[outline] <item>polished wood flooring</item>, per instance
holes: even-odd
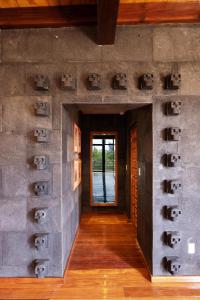
[[[124,215],[104,214],[86,214],[82,216],[80,228],[64,280],[62,284],[58,281],[54,283],[47,279],[44,284],[42,280],[37,282],[29,280],[20,284],[13,280],[0,279],[0,299],[41,299],[45,300],[72,299],[87,300],[110,299],[122,300],[136,299],[140,300],[145,299],[151,300],[156,299],[170,300],[177,299],[195,299],[200,298],[200,284],[196,283],[151,283],[149,279],[149,275],[145,267],[141,253],[137,245],[133,225],[129,223]]]

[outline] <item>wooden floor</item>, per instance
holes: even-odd
[[[82,217],[80,229],[70,261],[68,270],[65,275],[64,284],[56,283],[52,284],[48,283],[30,283],[30,280],[26,283],[20,284],[13,281],[0,280],[0,299],[41,299],[45,300],[62,299],[77,299],[81,300],[86,299],[110,299],[123,300],[136,299],[140,300],[145,299],[151,300],[156,299],[170,300],[177,299],[195,299],[200,298],[200,284],[180,283],[151,283],[141,255],[136,243],[133,225],[129,223],[124,215],[98,214],[87,214]]]

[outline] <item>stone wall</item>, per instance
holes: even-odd
[[[87,103],[111,104],[118,103],[134,103],[141,104],[153,102],[154,159],[153,230],[153,273],[157,275],[170,274],[163,271],[162,258],[167,255],[176,255],[183,258],[181,275],[192,274],[199,275],[198,264],[198,255],[187,255],[187,248],[188,239],[195,242],[197,254],[199,250],[198,233],[199,221],[196,213],[199,209],[198,166],[198,135],[199,105],[198,98],[200,91],[199,79],[200,75],[200,26],[192,25],[137,26],[131,27],[122,26],[117,29],[116,42],[114,46],[97,46],[92,39],[93,29],[82,28],[15,30],[4,30],[0,32],[0,76],[1,80],[0,97],[0,256],[0,276],[34,276],[33,263],[34,259],[49,258],[49,268],[47,276],[62,276],[64,267],[74,236],[74,229],[67,250],[63,244],[66,240],[63,236],[63,226],[62,209],[64,201],[61,197],[67,197],[62,193],[63,151],[62,107],[64,104]],[[176,250],[163,246],[162,235],[161,231],[168,228],[160,210],[162,205],[168,203],[168,196],[161,192],[160,186],[168,170],[164,171],[158,153],[165,144],[161,138],[161,126],[175,125],[179,119],[167,119],[162,115],[161,102],[170,100],[172,96],[178,99],[183,95],[183,113],[179,126],[183,128],[183,140],[180,144],[182,155],[185,159],[181,168],[183,184],[182,197],[178,199],[183,202],[183,219],[184,225],[177,223],[176,230],[182,229],[182,246]],[[172,91],[163,90],[163,79],[165,75],[175,71],[181,72],[182,84],[180,89]],[[125,72],[128,77],[128,91],[119,91],[111,89],[111,79],[116,72]],[[99,91],[88,91],[86,87],[86,78],[89,72],[101,73],[103,80],[103,88]],[[137,82],[138,76],[151,71],[155,78],[154,90],[150,91],[139,91]],[[62,73],[71,73],[77,80],[77,88],[73,91],[63,91],[60,87],[60,78]],[[51,130],[51,138],[48,144],[35,143],[33,136],[33,130],[37,127],[47,128]],[[48,232],[49,242],[48,246],[41,254],[33,245],[33,234]],[[41,198],[35,196],[32,189],[33,183],[39,180],[49,180],[49,195]],[[43,92],[35,90],[33,77],[38,74],[48,75],[50,82],[50,91]],[[49,169],[39,171],[33,168],[32,163],[33,155],[48,154],[50,162]],[[34,111],[34,105],[39,99],[52,105],[49,117],[36,117]],[[39,226],[33,219],[33,208],[48,207],[48,222]],[[170,223],[169,229],[176,228]],[[189,141],[194,145],[189,147]],[[77,196],[72,201],[77,202]],[[78,208],[73,212],[78,214]],[[179,249],[184,249],[182,254]]]

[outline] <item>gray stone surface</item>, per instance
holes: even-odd
[[[168,62],[172,61],[176,62],[183,61],[200,61],[200,25],[192,26],[182,25],[184,26],[161,26],[154,29],[153,34],[153,59],[156,61],[163,62],[168,61]]]
[[[107,46],[103,46],[102,51],[102,56],[103,60],[108,61],[143,61],[147,62],[152,60],[152,35],[153,33],[152,28],[148,28],[144,26],[135,27],[131,26],[129,27],[121,26],[117,26],[117,33],[116,38],[115,45]]]
[[[2,132],[1,134],[0,132],[0,138],[1,142],[0,143],[0,165],[8,165],[17,163],[15,162],[19,162],[25,165],[27,158],[26,150],[27,146],[27,140],[25,136],[21,135],[14,135],[10,133],[6,133]]]
[[[97,45],[91,38],[95,29],[81,28],[69,28],[51,29],[35,29],[13,30],[4,30],[2,34],[3,36],[3,51],[2,49],[3,62],[43,62],[64,61],[82,61],[101,60],[101,47]]]
[[[7,231],[5,232],[14,231],[26,231],[27,219],[26,211],[27,199],[22,197],[18,198],[5,198],[1,197],[0,202],[0,210],[1,214],[0,223],[0,231]]]
[[[5,266],[24,266],[28,265],[32,258],[32,257],[28,240],[27,235],[25,232],[13,232],[5,233],[4,231],[3,235],[3,239],[2,243],[3,247],[3,263],[1,263]]]
[[[1,64],[0,69],[1,87],[0,92],[0,96],[7,96],[24,95],[25,83],[24,69],[24,65],[10,64]]]
[[[27,167],[23,165],[18,162],[18,164],[5,166],[2,166],[2,182],[3,196],[6,197],[26,197],[28,193],[27,171]]]

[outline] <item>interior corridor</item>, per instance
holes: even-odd
[[[23,284],[19,279],[2,279],[0,285],[0,299],[39,299],[43,300],[80,299],[78,300],[89,299],[95,300],[102,299],[116,299],[120,300],[129,299],[136,299],[140,300],[145,299],[151,300],[156,299],[168,299],[172,300],[177,299],[195,299],[200,296],[200,283],[151,283],[141,255],[136,243],[136,239],[133,226],[123,214],[100,214],[91,213],[82,215],[80,227],[72,252],[68,268],[65,273],[64,283],[62,280],[49,278],[35,280],[30,278],[24,279]]]

